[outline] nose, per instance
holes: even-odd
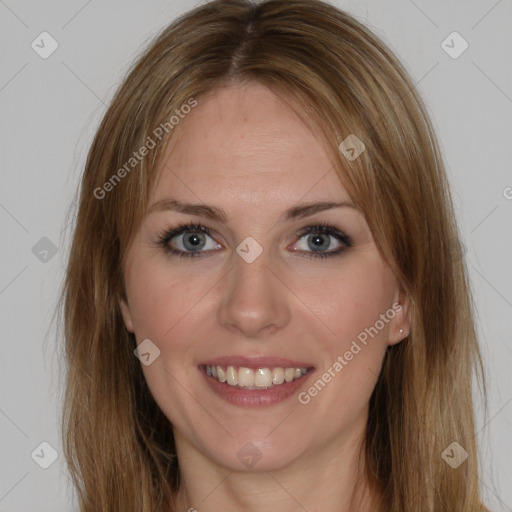
[[[222,284],[221,299],[218,311],[218,321],[222,326],[247,338],[262,338],[267,335],[275,333],[289,323],[291,314],[290,309],[290,302],[293,295],[284,282],[283,278],[273,269],[265,250],[254,262],[248,263],[236,253],[233,254],[233,267]]]

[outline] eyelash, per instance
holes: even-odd
[[[168,254],[182,258],[192,258],[203,257],[200,255],[208,251],[185,252],[174,248],[168,244],[173,238],[189,231],[195,231],[203,233],[212,238],[212,231],[205,226],[194,224],[182,223],[173,228],[169,228],[160,234],[157,238],[156,243]],[[308,226],[296,234],[299,240],[303,237],[310,234],[323,234],[333,236],[344,245],[333,252],[317,252],[311,251],[309,256],[304,256],[308,259],[320,259],[337,256],[341,255],[344,251],[352,246],[352,241],[350,237],[333,226],[327,224],[322,223],[314,225]]]

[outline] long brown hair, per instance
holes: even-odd
[[[366,438],[367,473],[379,481],[383,492],[382,511],[473,512],[485,510],[480,501],[471,384],[473,371],[482,374],[467,276],[442,158],[426,111],[407,73],[386,46],[364,26],[345,13],[320,0],[271,0],[255,3],[245,0],[216,0],[192,10],[161,32],[129,71],[102,120],[91,147],[82,178],[75,228],[62,296],[67,374],[63,419],[64,451],[83,512],[174,511],[180,480],[171,425],[153,399],[134,353],[135,339],[124,327],[118,302],[124,297],[123,266],[126,250],[146,210],[149,194],[157,179],[160,157],[173,133],[171,118],[213,89],[231,82],[257,81],[271,88],[295,109],[322,141],[341,180],[366,217],[381,254],[390,265],[412,302],[412,329],[407,339],[389,348],[371,402]],[[337,146],[351,134],[366,145],[359,159],[346,158]],[[458,468],[450,467],[441,454],[455,441],[469,454]]]

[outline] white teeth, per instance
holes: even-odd
[[[278,385],[283,383],[284,381],[284,372],[283,368],[277,367],[279,368],[274,368],[272,372],[272,382],[274,385]]]
[[[290,382],[293,380],[295,373],[295,369],[293,368],[286,368],[286,369],[284,372],[284,378],[286,382]]]
[[[254,375],[254,383],[256,387],[263,388],[270,387],[272,384],[272,374],[269,368],[259,368]]]
[[[227,368],[226,375],[226,382],[230,385],[235,386],[238,384],[238,380],[237,373],[232,365]]]
[[[290,368],[276,367],[272,369],[268,368],[259,368],[255,370],[251,368],[228,366],[227,367],[206,365],[206,373],[221,382],[225,382],[230,385],[248,389],[264,389],[276,386],[286,382],[290,382],[300,378],[308,372],[307,368]]]
[[[255,383],[255,376],[253,370],[244,367],[240,367],[238,371],[238,385],[244,387],[252,387]]]
[[[224,370],[219,366],[216,367],[217,371],[217,379],[221,382],[226,382],[226,374]]]

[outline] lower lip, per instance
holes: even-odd
[[[259,389],[249,390],[230,385],[225,382],[223,384],[215,378],[207,374],[204,366],[200,366],[200,370],[207,383],[216,394],[226,401],[235,405],[243,407],[249,407],[266,406],[281,402],[285,400],[289,397],[308,380],[309,376],[314,372],[311,368],[306,374],[299,378],[288,383],[284,383],[268,389]]]

